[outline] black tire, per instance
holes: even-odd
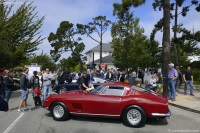
[[[144,126],[147,118],[145,111],[140,107],[136,105],[132,105],[124,109],[122,116],[123,121],[125,125],[132,127],[140,127]]]
[[[58,92],[58,94],[61,94],[67,91],[67,89],[63,87],[61,87]]]
[[[56,103],[52,103],[54,104],[52,105],[50,110],[51,114],[52,115],[54,120],[59,121],[63,121],[69,119],[69,117],[70,115],[68,110],[66,106],[64,106],[66,105],[60,102],[54,102]]]

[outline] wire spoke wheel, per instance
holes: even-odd
[[[132,125],[136,125],[141,121],[142,117],[141,113],[136,109],[132,109],[128,111],[127,115],[127,119]]]
[[[64,113],[64,108],[60,105],[56,105],[53,110],[53,113],[56,118],[60,118],[63,117]]]

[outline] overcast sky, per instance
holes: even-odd
[[[40,17],[45,15],[45,19],[41,31],[42,37],[48,37],[50,32],[54,32],[55,33],[61,21],[68,21],[76,25],[77,23],[86,24],[92,21],[92,17],[93,18],[100,15],[106,16],[108,20],[116,21],[116,17],[112,16],[113,7],[113,3],[121,3],[121,0],[33,0],[33,5],[37,6],[36,11],[38,11]],[[162,18],[162,12],[154,11],[152,7],[152,0],[146,0],[146,3],[140,7],[133,9],[134,15],[140,18],[140,26],[145,29],[145,36],[149,37],[155,23]],[[184,18],[180,15],[178,23],[183,23],[185,27],[192,31],[194,26],[195,31],[200,30],[200,13],[196,12],[194,6],[192,6],[186,18]],[[86,46],[84,53],[89,50],[98,45],[97,43],[88,37],[82,36],[83,41]],[[39,53],[43,52],[49,54],[50,49],[52,49],[47,39],[43,43],[37,47],[40,49],[35,53]],[[103,42],[106,43],[111,42],[112,39],[110,35],[110,27],[103,37]],[[162,37],[162,33],[158,33],[156,36],[156,40],[158,40],[161,44]],[[21,5],[25,0],[16,0],[15,8]],[[67,53],[61,56],[67,58],[71,53]],[[8,0],[7,2],[8,6],[13,0]],[[189,0],[184,4],[188,5]],[[170,25],[173,26],[173,21]],[[93,36],[98,39],[96,35]],[[171,0],[171,2],[173,1],[175,0]]]

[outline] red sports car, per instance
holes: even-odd
[[[123,122],[128,126],[137,127],[143,126],[145,123],[147,118],[165,118],[171,116],[168,106],[168,102],[167,98],[162,96],[163,95],[158,95],[151,91],[146,89],[135,86],[131,86],[131,85],[127,83],[114,82],[110,82],[99,86],[93,90],[89,92],[84,91],[80,90],[69,91],[62,94],[57,94],[49,96],[42,105],[50,111],[54,119],[59,121],[68,119],[72,115],[83,115],[92,116],[109,117],[122,118]]]

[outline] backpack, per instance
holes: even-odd
[[[39,84],[39,77],[37,76],[33,76],[31,80],[31,85],[33,88],[41,86]]]

